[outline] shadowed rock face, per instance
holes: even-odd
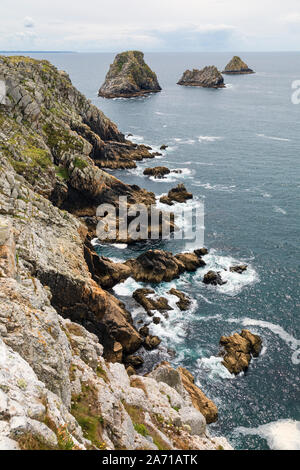
[[[222,364],[232,373],[237,375],[248,368],[252,356],[257,357],[261,351],[262,345],[262,341],[260,337],[251,333],[249,330],[242,330],[241,334],[236,333],[228,337],[222,336],[220,340],[220,344],[224,349],[223,354],[224,358]]]
[[[189,193],[182,182],[176,186],[178,187],[173,188],[169,191],[167,195],[163,196],[160,198],[160,202],[164,204],[170,205],[170,206],[174,204],[174,202],[183,203],[184,203],[188,200],[193,198],[193,197],[192,193]]]
[[[200,70],[194,68],[192,71],[188,70],[185,71],[182,77],[178,82],[179,85],[188,86],[202,87],[209,88],[225,88],[224,80],[221,74],[215,66],[207,66]]]
[[[256,73],[251,69],[250,69],[246,63],[242,61],[241,57],[235,56],[231,59],[231,60],[226,66],[223,72],[221,73],[226,74],[249,74]]]
[[[129,97],[143,95],[147,93],[161,91],[161,88],[158,82],[156,74],[151,70],[144,60],[144,54],[139,51],[127,51],[117,55],[107,74],[104,82],[99,91],[99,96],[108,98],[121,97]]]

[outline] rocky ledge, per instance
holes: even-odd
[[[256,73],[251,69],[250,69],[246,63],[242,61],[241,57],[235,56],[231,59],[231,60],[226,66],[223,72],[221,73],[226,74],[251,74]]]
[[[143,95],[150,93],[162,91],[156,75],[144,61],[144,54],[139,51],[127,51],[117,55],[106,76],[104,82],[99,91],[99,96],[107,98],[123,97],[125,98]]]
[[[181,78],[177,84],[185,86],[189,86],[211,88],[225,88],[224,79],[222,75],[215,66],[207,66],[200,70],[196,69],[190,70],[186,70]]]

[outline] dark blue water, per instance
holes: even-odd
[[[145,98],[108,100],[97,97],[97,92],[113,59],[113,54],[48,54],[43,56],[69,73],[74,84],[115,122],[124,133],[132,133],[136,141],[158,147],[162,144],[170,145],[163,158],[140,164],[138,170],[113,172],[124,181],[142,186],[160,195],[181,181],[194,194],[195,200],[205,204],[205,244],[211,251],[206,260],[209,268],[220,269],[228,281],[224,287],[212,288],[203,285],[202,278],[207,269],[183,276],[179,281],[158,287],[156,292],[165,293],[173,284],[194,298],[193,308],[188,312],[174,311],[169,318],[151,330],[163,338],[163,345],[175,351],[175,357],[167,358],[174,364],[180,364],[190,369],[205,392],[219,407],[219,421],[210,427],[213,432],[225,435],[237,449],[300,448],[299,435],[299,360],[296,352],[299,348],[299,187],[300,107],[291,103],[291,82],[300,78],[300,53],[246,53],[240,55],[257,74],[245,76],[225,76],[226,89],[214,90],[180,87],[176,83],[185,69],[213,64],[222,69],[231,57],[230,53],[167,54],[146,54],[146,60],[157,73],[163,92]],[[253,361],[246,374],[233,378],[220,363],[218,343],[221,335],[228,335],[246,327],[263,338],[263,355]],[[161,165],[184,170],[180,176],[169,178],[163,182],[155,182],[142,175],[144,167]],[[126,249],[100,247],[100,252],[121,259],[137,255],[144,248]],[[225,269],[238,262],[245,262],[250,265],[245,275],[229,274]],[[137,286],[129,280],[115,291],[124,301]],[[172,241],[161,244],[162,248],[178,251],[178,246]],[[132,305],[132,312],[136,321],[144,315]],[[162,358],[153,353],[148,360],[154,362]]]

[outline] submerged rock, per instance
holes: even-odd
[[[191,70],[186,70],[181,78],[178,82],[179,85],[188,86],[200,87],[211,88],[225,88],[224,79],[222,75],[215,66],[207,66],[200,70],[196,69]]]
[[[252,356],[257,357],[261,351],[262,345],[262,341],[260,337],[251,333],[249,330],[242,330],[241,334],[236,333],[228,337],[222,336],[220,340],[220,345],[224,347],[223,356],[224,358],[222,363],[229,371],[229,372],[237,375],[248,368]]]
[[[117,55],[107,74],[104,82],[99,91],[99,96],[108,98],[121,97],[132,97],[142,95],[153,92],[157,92],[162,91],[156,75],[144,61],[144,54],[139,51],[127,51]]]
[[[187,191],[184,184],[180,183],[174,188],[169,191],[168,195],[160,197],[160,202],[161,202],[168,205],[173,205],[175,201],[176,202],[180,203],[184,203],[188,200],[193,198],[193,195]]]
[[[204,275],[203,282],[204,284],[219,285],[223,285],[227,283],[227,281],[223,281],[221,276],[220,273],[213,271],[209,271]]]
[[[251,69],[250,69],[246,63],[242,61],[241,57],[235,56],[231,59],[231,60],[226,66],[223,72],[221,73],[226,74],[251,74],[256,73]]]

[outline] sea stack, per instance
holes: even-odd
[[[137,96],[144,95],[148,93],[159,92],[161,89],[156,75],[144,61],[144,54],[139,51],[127,51],[117,55],[107,74],[104,82],[99,91],[99,96],[108,98],[123,97],[127,98]]]
[[[225,69],[222,73],[225,74],[251,74],[256,73],[251,69],[250,69],[246,63],[242,61],[240,57],[236,56],[234,56],[231,60],[226,66]]]
[[[225,88],[224,80],[223,76],[215,66],[207,66],[200,70],[196,69],[191,70],[186,70],[181,78],[177,84],[185,86],[192,86],[210,88]]]

